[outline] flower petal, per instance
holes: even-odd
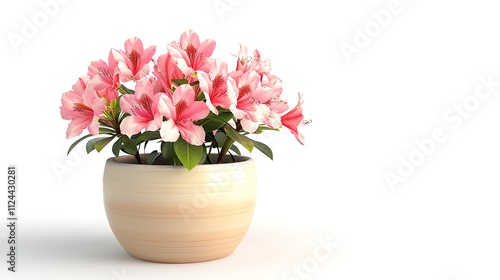
[[[283,125],[283,126],[287,127],[301,144],[304,144],[304,136],[298,131],[298,127],[301,122],[302,122],[303,118],[302,108],[303,98],[302,94],[299,93],[299,100],[296,106],[291,110],[287,113],[281,117],[281,121]]]
[[[178,126],[179,131],[183,139],[189,144],[198,146],[203,144],[205,139],[205,132],[203,128],[194,124],[191,122],[185,124],[179,125]]]
[[[160,114],[164,116],[168,119],[171,119],[176,117],[176,112],[175,107],[172,103],[172,101],[171,97],[166,94],[162,94],[159,99],[158,102],[158,110]]]
[[[66,138],[69,139],[75,137],[79,135],[83,132],[84,127],[76,125],[75,124],[73,121],[69,123],[68,126],[66,133]]]
[[[252,121],[246,118],[245,118],[241,120],[241,124],[244,131],[251,133],[254,133],[258,128],[260,123]]]
[[[198,52],[202,54],[206,57],[210,57],[213,53],[214,50],[216,46],[216,42],[214,40],[210,39],[207,39],[201,43],[198,49]]]
[[[191,119],[192,121],[196,121],[201,119],[207,116],[208,115],[210,111],[205,102],[201,101],[196,101],[192,103],[178,115],[178,120],[185,119]]]
[[[147,123],[146,124],[140,121],[140,119],[135,116],[127,116],[122,122],[120,126],[120,128],[121,132],[129,136],[131,136],[135,134],[140,132],[145,126]]]
[[[162,136],[163,141],[170,142],[176,142],[180,135],[179,130],[175,123],[171,118],[170,120],[163,122],[161,126],[160,133],[161,138]]]
[[[94,116],[91,121],[90,126],[89,124],[88,129],[91,135],[95,135],[99,134],[99,125],[100,125],[98,121],[99,119],[99,117]]]

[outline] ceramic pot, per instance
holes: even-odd
[[[222,164],[200,164],[190,171],[182,166],[136,164],[134,158],[130,156],[112,157],[106,161],[103,179],[104,205],[109,224],[115,236],[127,253],[136,258],[148,261],[171,263],[184,263],[214,260],[230,255],[241,242],[251,223],[256,203],[256,173],[253,161],[250,157],[235,156],[235,163],[228,156]]]

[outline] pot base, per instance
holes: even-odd
[[[135,243],[128,242],[126,238],[118,237],[121,241],[120,243],[130,256],[138,259],[152,262],[167,263],[190,263],[211,261],[223,258],[232,254],[246,233],[243,234],[230,238],[200,241],[186,241],[182,242],[178,241],[166,242],[156,242],[152,245],[145,245],[152,243],[141,240],[134,240]]]

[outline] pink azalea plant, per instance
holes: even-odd
[[[65,92],[62,96],[60,110],[62,118],[70,121],[66,134],[67,139],[79,136],[86,128],[89,133],[79,139],[70,146],[68,153],[81,141],[89,138],[86,147],[88,153],[94,150],[100,151],[113,141],[112,150],[116,157],[121,151],[134,156],[138,163],[153,164],[162,156],[168,164],[181,164],[190,170],[200,163],[220,163],[227,153],[241,154],[236,142],[251,152],[254,147],[272,159],[272,151],[268,146],[251,138],[248,134],[261,133],[266,130],[280,130],[283,126],[288,128],[300,143],[304,145],[304,138],[298,127],[303,123],[302,104],[302,94],[295,108],[290,108],[282,93],[282,80],[271,73],[271,61],[262,59],[257,49],[250,56],[247,48],[240,45],[235,68],[230,72],[227,62],[211,57],[216,45],[216,41],[208,39],[201,42],[197,33],[190,30],[182,34],[179,41],[175,41],[167,45],[167,53],[155,57],[156,47],[152,46],[145,49],[141,40],[135,37],[125,41],[124,50],[110,50],[107,62],[100,59],[91,63],[85,76],[79,78],[70,91]],[[145,146],[150,141],[158,141],[160,149],[141,157],[140,151],[141,145]],[[209,156],[216,150],[218,154],[217,160],[211,160]]]

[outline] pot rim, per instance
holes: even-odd
[[[137,163],[135,157],[131,155],[121,155],[117,157],[111,157],[106,160],[106,166],[110,166],[122,168],[127,168],[138,169],[136,168],[171,170],[184,170],[188,171],[183,165],[149,164],[141,164]],[[233,168],[237,166],[247,165],[253,165],[253,159],[248,156],[233,155],[235,161],[233,162],[230,155],[225,155],[222,163],[218,164],[214,163],[210,164],[199,164],[190,171],[197,170],[216,170],[222,168]],[[147,156],[147,154],[140,154],[143,158]],[[217,154],[212,154],[211,157],[217,157]]]

